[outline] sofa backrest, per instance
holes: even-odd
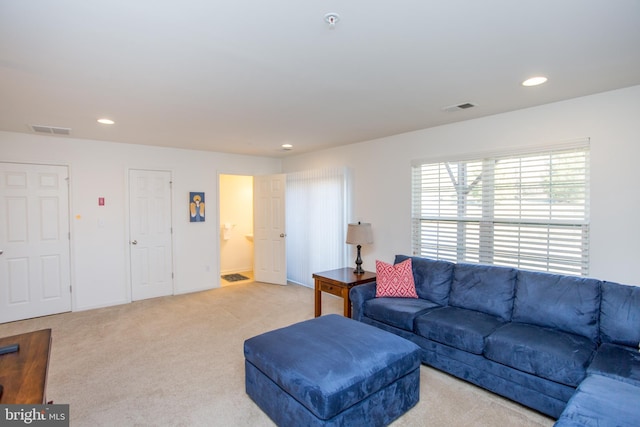
[[[429,300],[443,306],[447,305],[453,277],[454,264],[450,262],[442,260],[436,260],[420,257],[410,257],[405,255],[396,255],[395,260],[396,264],[405,260],[411,258],[412,268],[417,294],[420,298]]]
[[[475,264],[457,263],[454,269],[454,277],[449,298],[449,305],[478,311],[498,317],[505,321],[510,320],[513,306],[516,272],[513,268]]]
[[[600,310],[600,338],[603,343],[610,343],[623,345],[638,348],[640,344],[640,287],[634,286],[624,285],[612,282],[602,282],[602,300]]]
[[[533,324],[584,336],[597,343],[599,332],[598,325],[600,305],[601,282],[595,279],[564,275],[520,270],[517,278],[515,300],[512,321]]]

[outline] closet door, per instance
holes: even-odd
[[[137,170],[129,170],[129,194],[130,254],[132,301],[169,295],[173,294],[172,225],[171,202],[171,172],[167,171]]]
[[[70,311],[71,307],[69,210],[68,195],[68,167],[62,166],[9,163],[0,163],[0,323]]]

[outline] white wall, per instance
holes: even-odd
[[[281,160],[255,157],[4,132],[0,132],[0,161],[69,165],[70,183],[73,310],[80,310],[130,302],[127,196],[127,169],[171,170],[173,177],[173,201],[175,293],[185,293],[219,286],[219,239],[218,174],[254,175],[317,169],[325,167],[346,166],[352,170],[354,196],[351,220],[372,222],[375,244],[363,247],[364,268],[374,270],[376,259],[391,261],[396,253],[410,253],[410,161],[416,159],[548,144],[589,136],[592,149],[591,216],[591,276],[631,284],[640,284],[637,262],[640,258],[640,228],[637,221],[640,211],[638,164],[640,157],[640,86],[547,105],[394,136]],[[188,191],[206,191],[208,221],[202,223],[188,223]],[[106,206],[98,207],[98,197],[106,197]],[[98,218],[104,219],[104,228],[98,227]]]
[[[279,173],[282,161],[276,159],[95,141],[4,132],[0,132],[0,161],[68,165],[70,172],[71,238],[71,262],[73,310],[81,310],[130,302],[127,171],[131,168],[171,171],[173,180],[174,290],[176,294],[212,288],[219,286],[219,261],[218,172],[246,175]],[[207,220],[203,223],[190,223],[188,215],[189,191],[204,191],[207,203]],[[105,206],[98,207],[98,197],[105,197]],[[103,227],[98,226],[99,217],[104,222]]]
[[[349,166],[353,172],[355,199],[353,205],[354,219],[372,223],[375,244],[363,247],[364,268],[375,271],[375,259],[391,262],[395,254],[411,254],[410,234],[411,226],[410,162],[415,159],[435,158],[466,153],[479,153],[503,149],[554,144],[589,136],[591,143],[591,256],[590,276],[630,284],[640,284],[640,271],[637,264],[640,260],[640,196],[638,166],[640,158],[640,85],[628,88],[546,105],[423,130],[284,159],[283,172],[288,172],[337,166]]]
[[[253,241],[245,237],[253,233],[253,176],[220,175],[220,214],[221,236],[220,240],[221,274],[239,273],[253,270],[253,258],[254,248]],[[225,223],[231,226],[225,235],[222,225]]]

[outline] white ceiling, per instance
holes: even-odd
[[[0,0],[0,130],[31,133],[30,124],[71,128],[71,137],[276,157],[312,151],[640,84],[640,0],[538,0],[529,2],[510,0],[273,0],[172,0]],[[550,78],[547,84],[532,88],[521,87],[521,80],[540,73]],[[442,111],[444,107],[467,102],[478,104],[474,108],[453,112]],[[333,31],[323,19],[327,12],[337,12],[341,18]],[[95,123],[98,117],[111,117],[117,124],[110,126]],[[279,147],[284,143],[294,144],[294,150],[286,152]]]

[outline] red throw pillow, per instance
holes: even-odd
[[[412,269],[411,259],[410,258],[402,262],[394,265],[385,263],[381,261],[376,260],[376,297],[391,297],[414,298],[418,298],[416,291]]]

